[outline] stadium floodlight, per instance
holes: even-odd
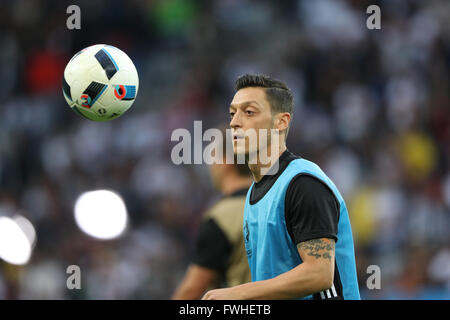
[[[36,236],[35,230],[32,224],[24,217],[16,214],[14,217],[0,216],[0,258],[11,264],[22,265],[26,264],[30,259]]]
[[[77,198],[74,209],[75,220],[79,228],[85,233],[95,238],[106,240],[115,238],[120,236],[126,229],[128,216],[125,204],[122,198],[115,192],[108,190],[96,190],[83,193]]]

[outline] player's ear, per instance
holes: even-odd
[[[274,128],[279,130],[281,132],[286,131],[289,126],[289,124],[291,120],[291,114],[287,112],[282,112],[284,113],[279,113],[275,116],[274,127]]]

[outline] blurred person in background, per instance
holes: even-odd
[[[222,129],[222,140],[216,141],[216,150],[222,148],[223,161],[217,161],[210,166],[210,176],[215,187],[224,196],[204,214],[199,230],[194,255],[183,279],[171,299],[186,300],[200,299],[206,290],[219,287],[226,287],[238,285],[252,281],[246,255],[243,236],[243,217],[246,194],[252,182],[250,170],[246,164],[238,164],[233,157],[227,157],[227,150],[232,151],[231,138],[225,137],[229,131]]]

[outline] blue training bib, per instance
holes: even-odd
[[[252,277],[252,281],[259,281],[273,278],[294,268],[303,262],[286,228],[285,213],[285,197],[290,181],[299,174],[307,174],[315,177],[327,185],[333,192],[340,206],[340,212],[338,226],[337,241],[335,249],[335,259],[342,287],[343,299],[360,300],[357,278],[352,232],[347,209],[344,200],[334,184],[316,163],[303,159],[297,159],[290,162],[287,167],[267,193],[254,205],[250,205],[250,196],[253,188],[253,184],[248,192],[244,212],[244,232],[245,246]],[[303,299],[313,299],[311,295]]]

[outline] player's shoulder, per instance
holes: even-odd
[[[331,188],[326,183],[316,176],[310,174],[300,173],[291,180],[286,193],[285,202],[286,208],[297,208],[299,203],[306,205],[315,205],[327,203],[330,204],[334,203],[333,207],[335,207],[339,211],[340,204],[338,199]]]
[[[312,161],[299,156],[297,156],[289,163],[288,168],[294,171],[299,171],[309,173],[321,173],[323,172],[320,166],[316,163]]]
[[[289,182],[289,186],[294,185],[299,185],[303,187],[307,188],[311,185],[318,187],[322,185],[328,187],[327,182],[328,178],[320,166],[314,162],[301,157],[297,157],[297,158],[290,162],[288,167],[290,178]]]
[[[303,192],[308,193],[314,193],[315,191],[324,190],[331,191],[327,184],[318,177],[314,175],[307,173],[299,173],[293,177],[290,182],[288,189],[292,189],[295,188]]]
[[[232,197],[225,197],[217,202],[207,213],[206,217],[213,220],[216,224],[227,236],[230,241],[233,242],[242,234],[242,228],[245,202],[246,196],[234,196]]]
[[[246,196],[241,194],[240,196],[224,197],[216,202],[214,205],[209,208],[205,214],[205,218],[222,219],[226,217],[232,216],[239,213],[241,208],[243,210],[245,203]]]

